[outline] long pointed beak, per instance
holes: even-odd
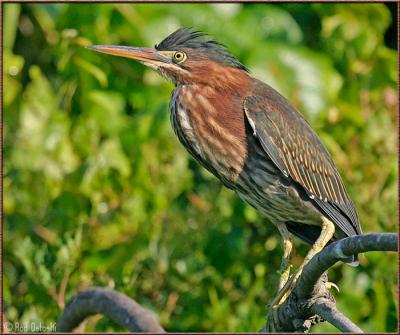
[[[171,59],[162,55],[158,50],[151,48],[134,47],[126,46],[104,45],[92,45],[85,48],[87,48],[99,52],[112,55],[117,56],[134,59],[147,65],[152,65],[156,66],[161,63],[165,64],[171,63]]]

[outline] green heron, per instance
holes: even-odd
[[[276,307],[286,298],[306,263],[329,242],[346,237],[361,234],[360,224],[355,210],[332,158],[308,122],[292,104],[270,86],[252,77],[244,65],[228,51],[226,47],[202,33],[181,27],[153,48],[105,45],[88,46],[95,51],[134,59],[150,67],[175,84],[169,107],[173,129],[181,143],[198,162],[220,179],[225,186],[236,191],[242,199],[254,207],[276,226],[283,237],[284,251],[280,272],[279,291],[271,306]],[[293,246],[291,233],[312,246],[299,270],[291,276],[289,260]],[[357,265],[357,254],[344,261]]]

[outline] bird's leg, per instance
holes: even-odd
[[[280,290],[270,305],[272,309],[273,313],[273,321],[270,313],[268,316],[268,323],[267,328],[271,330],[275,328],[273,324],[271,325],[271,321],[278,322],[278,318],[277,311],[278,307],[285,301],[290,294],[293,289],[305,266],[315,255],[321,251],[334,235],[335,229],[334,223],[327,218],[323,216],[322,219],[322,224],[321,231],[320,235],[312,247],[309,251],[302,264],[299,268],[286,282],[284,286]]]
[[[278,291],[282,289],[289,278],[290,274],[291,265],[289,263],[293,248],[294,244],[289,232],[286,227],[285,223],[280,223],[276,225],[283,239],[284,253],[282,258],[281,265],[279,270],[280,278],[279,282]]]
[[[284,252],[282,259],[281,264],[279,271],[280,276],[278,288],[278,292],[282,289],[288,280],[290,275],[291,266],[289,262],[292,252],[294,245],[293,241],[289,232],[285,224],[282,223],[275,224],[281,235],[283,240]],[[270,310],[267,317],[268,321],[267,323],[268,329],[267,327],[268,332],[276,332],[274,324],[278,324],[277,306],[270,304]]]
[[[280,304],[285,301],[287,297],[290,293],[297,281],[301,274],[304,267],[316,254],[322,250],[332,237],[335,231],[335,227],[332,221],[331,221],[325,217],[322,217],[322,227],[320,235],[306,256],[302,264],[296,272],[290,278],[279,292],[274,300],[275,304]]]
[[[324,216],[322,216],[322,222],[321,231],[320,235],[312,247],[309,251],[303,262],[303,263],[300,268],[302,269],[316,254],[320,252],[331,239],[333,236],[335,232],[335,227],[334,223]]]

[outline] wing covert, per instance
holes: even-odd
[[[356,212],[351,201],[348,196],[334,162],[332,158],[314,131],[305,119],[286,99],[275,92],[267,96],[249,96],[245,98],[244,105],[245,113],[255,135],[259,139],[264,150],[284,175],[291,178],[303,187],[310,198],[314,200],[323,211],[349,236],[361,233]]]

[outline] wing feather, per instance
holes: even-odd
[[[310,198],[321,210],[337,224],[346,235],[350,236],[361,233],[359,222],[353,205],[345,190],[343,183],[332,158],[311,127],[301,114],[284,98],[276,92],[267,96],[249,96],[245,98],[244,105],[245,114],[253,130],[254,134],[260,141],[262,146],[269,157],[285,176],[292,178],[295,182],[303,188]]]

